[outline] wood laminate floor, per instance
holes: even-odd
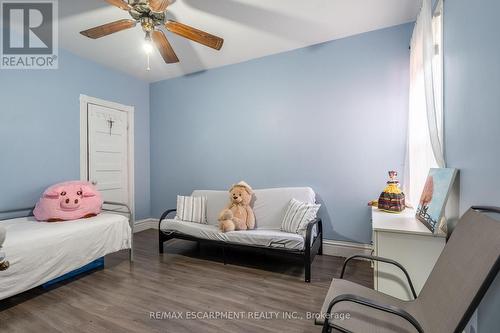
[[[314,325],[312,319],[306,319],[307,312],[317,312],[320,308],[332,278],[339,275],[343,258],[330,256],[317,256],[313,264],[311,283],[303,283],[303,269],[300,261],[239,250],[229,250],[227,266],[222,263],[222,252],[220,248],[204,245],[199,253],[194,242],[175,240],[166,243],[164,255],[157,254],[157,231],[147,230],[135,235],[136,261],[130,266],[126,252],[106,256],[105,268],[47,289],[37,288],[0,302],[0,332],[18,333],[40,332],[44,333],[61,332],[65,333],[78,332],[92,333],[113,332],[321,332],[320,328]],[[354,261],[346,272],[347,279],[372,288],[372,269],[367,261]],[[232,319],[215,318],[222,315],[236,317]]]

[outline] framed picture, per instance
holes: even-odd
[[[441,219],[443,216],[446,203],[457,173],[457,169],[451,168],[432,168],[429,172],[419,203],[416,213],[416,218],[429,228],[433,233],[437,233]]]

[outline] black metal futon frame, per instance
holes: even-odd
[[[159,252],[160,254],[164,253],[164,242],[173,239],[179,239],[195,241],[199,244],[203,243],[216,245],[222,247],[223,250],[224,264],[226,264],[226,257],[225,250],[228,248],[250,249],[264,253],[270,253],[286,257],[293,257],[302,259],[304,264],[305,272],[305,282],[310,282],[311,278],[311,265],[316,254],[321,255],[323,254],[323,232],[321,219],[317,218],[308,224],[306,231],[306,235],[304,249],[300,250],[293,250],[282,248],[256,246],[219,241],[200,238],[178,232],[171,230],[161,230],[161,224],[163,220],[167,218],[169,214],[176,212],[176,209],[169,209],[163,213],[159,221],[158,227],[159,237]],[[313,230],[314,226],[317,226],[317,232],[315,236],[313,234]]]

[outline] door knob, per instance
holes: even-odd
[[[90,182],[93,184],[91,185],[95,185],[93,186],[97,185],[97,183],[99,182],[95,181]]]

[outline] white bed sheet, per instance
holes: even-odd
[[[127,216],[106,213],[92,218],[65,222],[51,223],[37,222],[33,217],[29,217],[0,221],[1,225],[7,229],[7,237],[2,249],[11,265],[8,270],[0,272],[0,300],[25,291],[40,285],[83,266],[105,255],[125,249],[131,249],[131,230]]]

